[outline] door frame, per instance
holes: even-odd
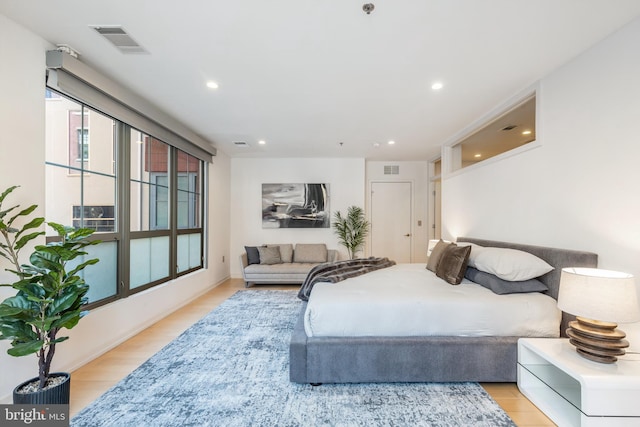
[[[429,161],[428,178],[428,189],[429,193],[428,204],[428,239],[440,239],[442,235],[442,192],[443,188],[442,173],[442,156],[438,155]],[[439,192],[436,189],[438,181],[440,183]],[[436,169],[436,163],[440,161],[440,167]],[[439,198],[439,203],[434,199]]]
[[[410,237],[410,262],[414,262],[414,245],[415,241],[414,239],[416,230],[415,229],[414,221],[415,203],[415,180],[409,179],[394,180],[386,179],[368,180],[367,187],[367,198],[366,202],[367,206],[367,219],[371,224],[372,210],[372,197],[373,185],[377,183],[399,184],[406,183],[410,184],[410,204],[409,208],[410,230],[409,229]],[[371,230],[367,237],[366,256],[371,256],[372,236],[373,232]]]

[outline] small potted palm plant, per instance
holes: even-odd
[[[340,211],[334,212],[334,222],[333,227],[340,243],[347,248],[350,259],[354,259],[357,253],[364,245],[366,237],[369,231],[370,224],[366,219],[363,209],[357,206],[350,206],[347,211],[347,215],[343,217]]]
[[[0,195],[0,255],[12,263],[13,269],[6,269],[18,278],[13,284],[1,284],[17,291],[15,295],[5,299],[0,305],[0,339],[12,341],[7,353],[16,357],[36,354],[38,361],[38,377],[29,380],[14,389],[13,398],[16,404],[69,404],[70,378],[69,373],[51,373],[50,369],[57,344],[69,338],[57,336],[60,330],[73,328],[86,313],[82,308],[87,302],[86,294],[89,288],[79,273],[88,266],[97,263],[98,259],[81,260],[86,253],[83,248],[100,242],[86,240],[95,230],[83,228],[78,229],[54,223],[47,223],[57,233],[59,240],[42,245],[36,245],[28,263],[22,264],[20,260],[20,252],[30,242],[45,233],[39,230],[44,222],[44,218],[27,219],[38,206],[33,205],[21,211],[17,205],[4,210],[2,204],[7,196],[18,187],[9,188]],[[28,221],[25,225],[17,226],[18,221]]]

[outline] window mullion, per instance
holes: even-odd
[[[85,227],[84,202],[84,197],[85,191],[84,187],[85,179],[85,162],[82,156],[82,152],[80,152],[80,201],[80,227]],[[80,111],[80,132],[78,136],[80,142],[83,135],[85,128],[85,110],[86,106],[82,105]],[[77,145],[80,146],[81,142]]]
[[[170,274],[170,279],[176,279],[178,272],[178,255],[177,240],[178,218],[178,159],[177,150],[175,147],[171,147],[170,151],[168,172],[169,178],[169,207],[170,211],[169,216],[170,242],[169,256]]]
[[[117,177],[117,229],[121,238],[118,253],[118,264],[119,268],[118,277],[118,295],[122,298],[126,298],[130,293],[130,215],[131,208],[130,204],[131,196],[130,198],[131,184],[130,186],[131,169],[130,165],[131,159],[131,148],[130,127],[122,122],[116,122],[117,163],[116,166],[118,170]]]

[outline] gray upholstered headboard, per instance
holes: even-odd
[[[590,252],[562,249],[497,241],[488,240],[465,237],[460,237],[456,241],[474,243],[481,246],[493,247],[510,248],[528,252],[542,259],[555,268],[540,278],[541,281],[547,285],[550,289],[545,293],[556,299],[558,298],[561,270],[567,267],[597,267],[598,255]],[[561,327],[561,334],[563,335],[569,320],[573,319],[573,317],[563,312],[563,319]]]

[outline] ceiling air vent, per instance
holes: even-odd
[[[249,147],[249,144],[247,142],[243,141],[234,141],[233,144],[237,147]]]
[[[141,46],[120,26],[90,26],[110,42],[123,53],[128,54],[132,54],[149,53]]]
[[[399,165],[385,165],[384,168],[384,175],[398,175],[399,173]]]
[[[501,129],[503,131],[508,131],[512,130],[518,126],[516,125],[509,125]]]

